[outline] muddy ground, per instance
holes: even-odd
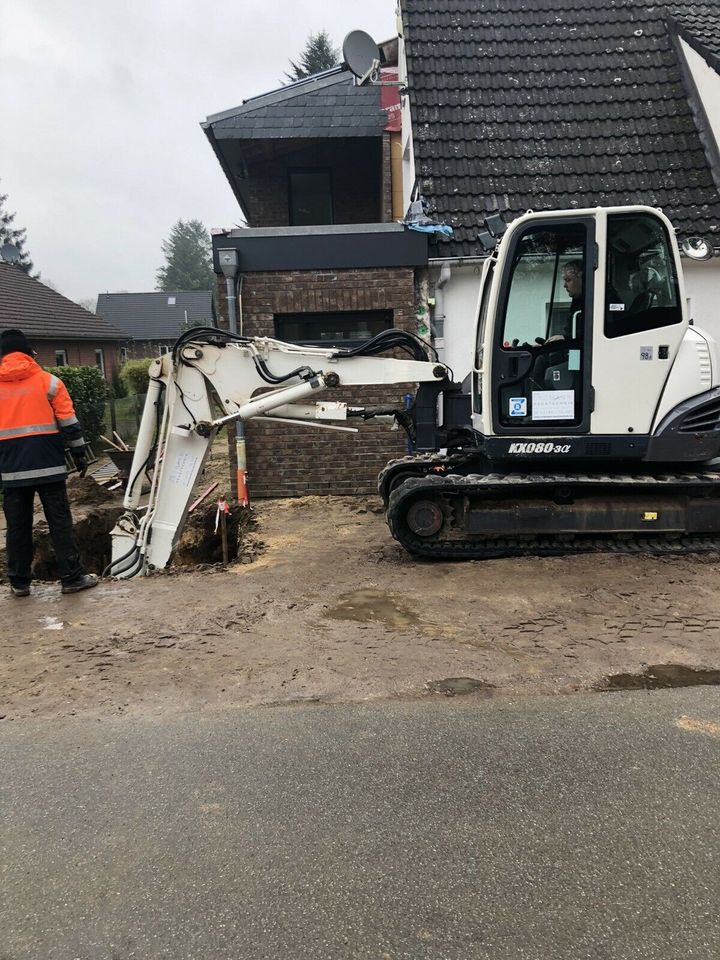
[[[657,664],[678,664],[710,671],[699,678],[712,683],[720,666],[720,559],[599,556],[454,563],[417,562],[406,555],[391,538],[379,507],[354,498],[306,498],[256,503],[253,526],[245,532],[247,562],[227,568],[183,569],[134,581],[108,581],[91,591],[63,598],[56,583],[38,584],[29,600],[11,598],[6,585],[0,588],[3,654],[0,675],[0,713],[6,721],[29,716],[48,718],[77,714],[100,718],[116,713],[153,714],[170,711],[247,705],[445,695],[475,687],[477,695],[563,693],[603,685],[608,674],[637,675]],[[647,677],[629,683],[653,685]]]

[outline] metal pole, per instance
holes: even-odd
[[[249,504],[249,496],[247,480],[247,462],[245,432],[244,423],[238,419],[235,423],[235,440],[237,464],[237,471],[236,478],[238,502],[246,508]],[[226,276],[226,289],[228,305],[228,318],[230,333],[237,334],[236,301],[235,277]]]
[[[226,279],[226,290],[228,306],[228,315],[229,329],[232,334],[237,334],[236,301],[235,281],[233,277],[228,276]]]

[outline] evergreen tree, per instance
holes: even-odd
[[[338,65],[340,61],[340,53],[338,49],[333,47],[327,31],[323,30],[316,34],[310,33],[305,46],[297,63],[290,60],[291,71],[285,74],[289,81],[293,82],[329,69]]]
[[[173,226],[168,238],[162,242],[162,251],[166,259],[166,264],[157,270],[157,289],[162,291],[185,290],[213,290],[215,283],[215,277],[212,267],[211,242],[209,233],[199,220],[180,220]]]
[[[7,195],[0,193],[0,246],[9,243],[14,245],[20,251],[20,259],[14,264],[26,273],[30,273],[33,268],[33,263],[24,247],[26,240],[26,229],[19,229],[14,226],[15,214],[8,211],[5,206]]]

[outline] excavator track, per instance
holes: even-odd
[[[393,491],[408,479],[421,478],[430,474],[445,475],[449,474],[458,475],[477,471],[482,461],[479,451],[440,454],[435,452],[423,454],[412,454],[390,461],[378,476],[378,490],[386,509]]]
[[[390,494],[386,517],[393,536],[414,556],[443,559],[482,559],[525,556],[554,556],[598,552],[662,555],[720,552],[720,472],[657,475],[519,474],[428,475],[406,480]]]

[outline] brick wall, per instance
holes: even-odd
[[[312,494],[352,494],[375,495],[377,475],[390,459],[404,455],[408,451],[404,431],[392,431],[387,423],[359,422],[359,434],[352,434],[252,420],[246,426],[250,495],[257,497],[298,496]],[[242,289],[243,333],[250,336],[275,336],[274,317],[275,313],[326,312],[340,310],[393,310],[394,326],[415,332],[414,272],[412,268],[384,269],[250,273],[245,276]],[[403,407],[404,394],[415,392],[415,385],[408,384],[383,387],[369,387],[323,392],[323,397],[359,405],[391,404]],[[224,283],[218,283],[221,324],[226,327],[227,308]],[[230,442],[231,458],[234,454],[234,444]]]
[[[133,340],[129,346],[129,356],[132,360],[150,358],[154,359],[173,346],[176,338],[160,341],[149,341]]]
[[[249,177],[245,185],[252,227],[288,226],[289,220],[288,169],[298,167],[328,167],[331,171],[333,190],[333,208],[334,222],[339,224],[377,222],[382,219],[382,198],[381,171],[383,160],[381,139],[374,140],[342,140],[314,141],[278,159],[264,157],[262,161],[248,162]]]
[[[392,222],[392,177],[391,154],[391,141],[390,134],[386,132],[383,136],[382,147],[382,222]]]
[[[56,351],[65,350],[68,366],[96,366],[95,349],[103,349],[106,380],[110,381],[119,366],[119,344],[115,342],[84,340],[80,341],[66,340],[49,341],[35,340],[31,343],[38,355],[38,361],[42,367],[56,367]]]

